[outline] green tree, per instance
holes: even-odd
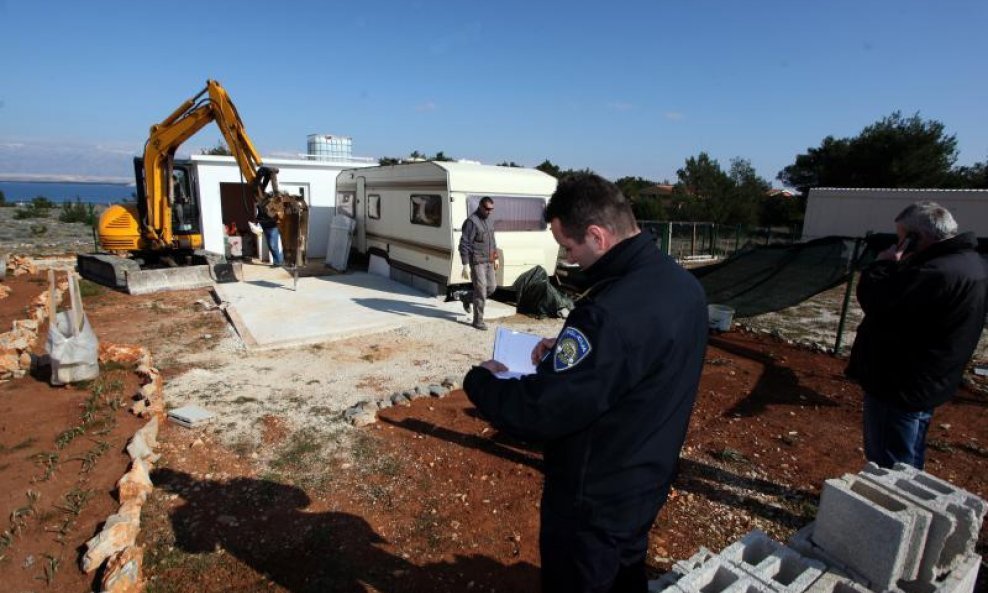
[[[547,174],[557,178],[557,179],[561,177],[561,171],[559,167],[547,159],[534,168],[541,171]]]
[[[388,165],[396,165],[402,162],[401,160],[395,157],[383,157],[378,159],[378,163],[383,166]]]
[[[835,139],[831,136],[826,137],[818,148],[809,148],[807,153],[798,155],[793,164],[786,167],[778,174],[778,179],[805,195],[809,188],[827,186],[836,187],[933,188],[950,186],[957,177],[951,169],[957,157],[957,136],[946,134],[943,123],[933,120],[924,120],[917,114],[907,118],[897,111],[877,122],[864,128],[860,134],[852,138]]]
[[[698,221],[702,220],[725,224],[727,213],[723,206],[733,185],[731,179],[722,169],[717,160],[711,159],[707,153],[701,152],[697,157],[690,157],[686,160],[683,168],[677,170],[678,182],[674,189],[674,200],[679,203],[679,211],[689,220]]]
[[[429,160],[434,161],[445,162],[454,161],[457,160],[453,157],[447,157],[443,151],[439,151]]]
[[[988,161],[974,164],[970,166],[963,166],[955,168],[952,173],[953,178],[952,182],[952,186],[956,188],[988,189]]]
[[[723,221],[731,224],[754,225],[759,223],[759,216],[762,202],[767,198],[767,193],[772,188],[766,180],[758,176],[754,168],[747,159],[737,157],[731,160],[731,165],[728,175],[733,186],[721,206],[725,214]]]
[[[496,166],[499,166],[513,168],[522,168],[523,166],[513,161],[507,162],[509,161],[503,161]]]
[[[225,156],[232,156],[233,153],[230,150],[222,140],[218,140],[216,145],[210,148],[202,149],[200,153],[204,155]]]
[[[626,176],[618,179],[614,182],[625,197],[634,202],[640,195],[641,190],[656,185],[653,181],[639,177]]]

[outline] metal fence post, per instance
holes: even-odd
[[[667,255],[671,255],[672,233],[672,222],[665,222],[660,224],[659,228],[660,234],[660,250]]]
[[[849,274],[841,311],[833,352],[835,357],[840,355],[849,306],[854,283],[856,263],[859,253],[861,242],[861,238],[856,238],[852,258],[848,266],[849,270]]]

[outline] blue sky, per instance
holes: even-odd
[[[90,1],[0,0],[0,56],[4,73],[0,87],[0,172],[130,176],[132,156],[141,151],[149,128],[214,78],[229,92],[262,156],[280,157],[304,152],[308,133],[351,135],[356,155],[376,157],[438,152],[492,164],[509,159],[531,167],[547,158],[564,168],[590,168],[612,179],[627,175],[672,180],[686,158],[705,151],[727,168],[731,157],[745,157],[768,180],[827,135],[850,136],[895,110],[941,121],[958,139],[960,165],[988,159],[988,1],[851,0],[564,2],[455,2],[217,1],[189,3]],[[221,136],[209,126],[182,147],[187,154],[215,144]]]

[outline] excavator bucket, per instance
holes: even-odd
[[[265,206],[269,215],[278,221],[278,227],[281,238],[285,265],[295,268],[300,268],[305,266],[307,259],[307,241],[309,208],[301,196],[279,192],[266,195],[267,200]]]

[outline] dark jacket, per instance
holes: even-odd
[[[517,379],[500,380],[484,368],[476,367],[465,376],[464,387],[469,398],[493,425],[523,440],[544,442],[545,487],[543,494],[543,517],[621,532],[651,524],[665,499],[676,470],[679,453],[685,437],[703,364],[708,328],[704,291],[694,277],[660,251],[646,235],[639,235],[621,242],[585,271],[594,286],[570,314],[552,352],[537,367],[536,373]]]
[[[876,261],[862,272],[856,295],[865,315],[858,329],[846,373],[858,382],[869,395],[909,411],[931,409],[946,402],[955,394],[965,367],[976,347],[984,325],[988,298],[988,268],[976,250],[977,242],[973,234],[968,233],[939,242],[899,263],[892,261]]]
[[[463,265],[490,263],[494,260],[497,247],[493,225],[491,218],[483,219],[474,211],[462,225],[462,232],[459,244],[459,251]]]
[[[256,209],[256,219],[258,224],[264,229],[277,228],[277,220],[271,216],[269,214],[266,208],[259,204]]]

